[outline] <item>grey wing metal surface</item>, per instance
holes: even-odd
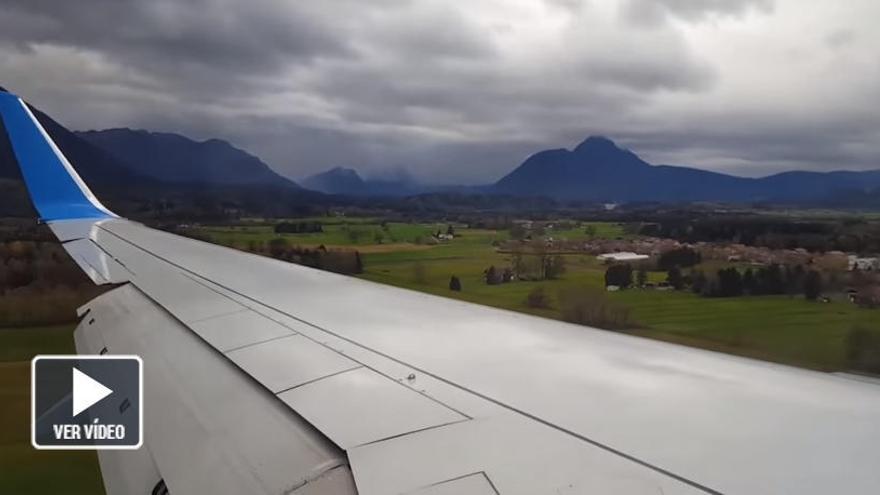
[[[78,351],[141,354],[145,364],[145,451],[100,454],[105,481],[112,493],[130,493],[133,486],[163,480],[171,493],[548,494],[611,493],[635,494],[716,493],[874,493],[880,485],[880,394],[876,384],[582,327],[394,288],[241,252],[147,228],[97,207],[71,167],[32,162],[55,154],[36,151],[21,126],[28,124],[16,97],[0,94],[3,121],[38,211],[94,283],[122,284],[82,308],[85,317],[76,333]],[[29,167],[70,183],[64,200],[78,203],[68,217],[56,202],[41,209],[46,185],[29,177]]]

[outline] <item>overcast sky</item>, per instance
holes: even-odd
[[[655,163],[685,164],[754,177],[792,168],[820,170],[880,168],[880,3],[876,0],[297,0],[0,0],[0,83],[72,128],[82,130],[124,126],[182,133],[195,139],[222,138],[265,159],[274,169],[295,179],[336,166],[352,167],[369,176],[406,172],[421,180],[448,183],[479,183],[497,180],[535,150],[574,146],[590,134],[606,135]]]

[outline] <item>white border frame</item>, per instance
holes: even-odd
[[[142,447],[144,439],[143,420],[143,384],[143,361],[140,356],[134,355],[74,355],[36,355],[31,361],[31,445],[38,450],[137,450]],[[138,397],[139,407],[139,437],[137,445],[113,445],[109,446],[87,445],[41,445],[36,442],[36,422],[35,398],[36,382],[35,369],[37,360],[73,360],[71,359],[83,360],[134,359],[138,364],[138,379],[139,393]]]

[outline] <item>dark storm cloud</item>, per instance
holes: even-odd
[[[308,58],[325,54],[338,54],[347,50],[344,40],[314,24],[308,12],[298,9],[296,1],[285,7],[290,15],[279,16],[277,11],[264,2],[228,2],[208,0],[177,2],[166,0],[94,0],[71,2],[48,0],[2,0],[0,4],[4,14],[0,19],[0,36],[25,47],[32,43],[46,43],[75,46],[99,50],[111,56],[135,57],[156,68],[174,67],[178,64],[202,64],[220,69],[250,69],[275,66],[281,57]]]
[[[607,134],[656,160],[759,173],[784,168],[868,167],[877,156],[878,123],[862,103],[876,97],[875,42],[857,34],[871,32],[870,26],[854,25],[870,17],[870,0],[857,0],[851,14],[838,10],[814,15],[791,0],[663,0],[588,1],[584,0],[483,0],[458,4],[439,0],[251,0],[137,1],[133,0],[27,1],[0,0],[0,82],[75,128],[126,126],[181,132],[196,138],[222,137],[258,155],[282,172],[297,178],[335,166],[353,166],[369,176],[401,169],[434,182],[479,182],[497,179],[536,149],[577,145],[587,134]],[[803,38],[799,34],[818,23],[826,34]],[[755,32],[745,28],[773,19]]]

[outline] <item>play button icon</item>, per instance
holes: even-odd
[[[136,356],[106,355],[63,355],[59,356],[37,356],[32,362],[32,445],[39,449],[138,449],[142,442],[142,360]]]
[[[113,391],[76,368],[72,368],[72,414],[74,417],[109,395],[112,394]]]

